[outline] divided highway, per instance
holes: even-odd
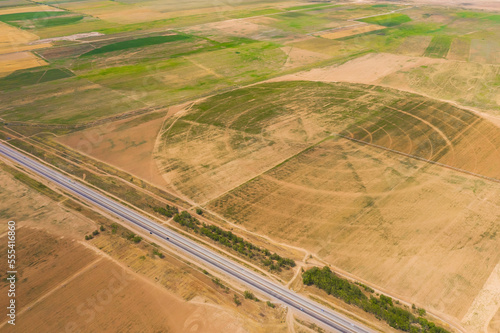
[[[350,333],[360,333],[373,332],[354,321],[314,302],[242,266],[219,254],[214,252],[171,230],[158,224],[152,220],[100,193],[76,181],[5,145],[0,142],[0,154],[32,171],[92,204],[125,221],[139,227],[165,242],[167,242],[181,250],[214,268],[234,278],[260,292],[308,316],[314,320],[327,326],[335,332]]]

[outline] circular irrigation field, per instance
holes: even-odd
[[[494,167],[500,163],[500,129],[469,111],[417,95],[374,86],[296,81],[259,84],[211,97],[193,106],[183,116],[165,124],[156,152],[156,157],[161,170],[172,186],[185,195],[201,204],[207,202],[330,137],[350,138],[411,156],[448,165],[452,167],[494,178],[500,178],[500,169]]]

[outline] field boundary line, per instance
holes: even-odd
[[[17,316],[21,315],[32,308],[34,306],[53,294],[55,292],[65,286],[76,278],[83,274],[93,267],[103,259],[101,256],[76,272],[71,276],[63,281],[62,281],[56,286],[52,289],[45,293],[35,300],[23,308],[18,312]],[[4,321],[4,322],[0,324],[0,328],[6,325],[8,321]]]
[[[359,143],[378,148],[407,157],[422,161],[431,164],[439,166],[470,175],[488,180],[493,182],[500,183],[500,179],[490,177],[462,169],[445,164],[435,161],[423,158],[415,155],[409,154],[372,143],[367,142],[350,137],[337,133],[333,133],[331,134],[348,140],[350,140]]]
[[[264,174],[278,167],[291,159],[324,142],[331,139],[333,137],[330,135],[316,142],[311,144],[292,155],[283,159],[276,164],[256,175],[236,186],[222,193],[216,197],[205,201],[205,202],[197,204],[200,206],[204,207],[211,202],[216,200],[250,182]]]

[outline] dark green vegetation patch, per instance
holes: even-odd
[[[0,15],[0,21],[9,23],[11,25],[25,29],[34,29],[46,27],[50,27],[70,24],[75,23],[83,19],[85,15],[72,15],[72,13],[65,11],[58,11],[54,12],[50,11],[45,11],[43,12],[35,12],[19,13]]]
[[[22,70],[14,72],[7,76],[0,79],[0,90],[5,90],[21,88],[21,87],[40,83],[47,82],[69,77],[74,76],[73,72],[63,69],[49,69],[45,70],[39,70],[35,71],[29,70]]]
[[[448,36],[434,36],[426,50],[424,54],[424,56],[437,58],[443,58],[447,55],[452,42],[452,38]]]
[[[214,241],[234,250],[243,255],[255,260],[260,260],[263,265],[267,267],[272,271],[281,271],[282,269],[288,269],[296,265],[295,261],[291,259],[282,257],[275,253],[271,253],[268,249],[261,248],[228,231],[222,229],[214,225],[210,225],[203,223],[185,211],[176,214],[177,210],[167,205],[166,209],[159,207],[154,208],[155,212],[159,213],[168,217],[174,216],[173,220],[183,226],[199,234],[207,237]]]
[[[166,36],[157,36],[141,38],[119,42],[107,45],[101,47],[86,53],[81,56],[88,56],[110,52],[124,50],[132,48],[136,48],[160,44],[177,41],[189,39],[190,37],[183,35],[170,35]]]
[[[327,6],[332,4],[329,3],[321,3],[317,4],[314,4],[298,6],[291,7],[285,8],[285,10],[290,11],[296,10],[311,9],[315,9],[317,8]]]
[[[70,24],[75,23],[82,20],[85,17],[82,15],[75,15],[77,16],[58,17],[47,19],[42,19],[33,21],[31,26],[28,28],[35,28],[50,27]]]
[[[384,15],[379,16],[366,18],[359,20],[368,23],[380,25],[390,27],[400,25],[400,24],[412,21],[411,18],[406,15],[397,13],[392,14]]]
[[[0,15],[0,21],[4,22],[21,21],[30,20],[34,20],[47,19],[45,18],[60,16],[69,14],[69,12],[63,11],[43,11],[39,12],[35,12],[17,13],[10,14]]]
[[[326,266],[321,269],[317,267],[312,268],[304,272],[302,276],[304,285],[313,285],[342,300],[347,303],[358,307],[369,313],[374,314],[377,318],[386,322],[392,327],[404,331],[414,333],[448,333],[448,331],[440,327],[420,316],[417,316],[400,305],[391,298],[383,295],[376,296],[368,292],[362,292],[360,288],[354,283],[339,277]],[[418,315],[426,312],[422,309],[418,309],[422,311],[416,311]]]

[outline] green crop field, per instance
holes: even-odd
[[[73,76],[75,75],[68,70],[55,68],[55,69],[38,70],[34,71],[28,70],[23,70],[17,71],[7,76],[0,79],[0,89],[4,90],[19,89],[26,86],[43,83]]]
[[[362,21],[368,23],[380,25],[390,27],[399,25],[408,22],[412,21],[411,18],[404,14],[395,13],[393,14],[383,15],[361,19],[358,21]]]
[[[111,52],[116,51],[126,50],[132,48],[137,48],[154,45],[172,42],[176,41],[185,40],[189,38],[188,36],[180,35],[170,35],[168,36],[158,36],[141,38],[124,41],[111,44],[98,48],[84,54],[83,56],[89,56]]]
[[[448,52],[452,42],[452,38],[449,36],[435,36],[431,41],[430,45],[429,45],[424,54],[425,56],[430,57],[439,58],[443,58],[447,56]]]
[[[17,13],[0,15],[0,21],[5,22],[21,21],[30,20],[38,20],[53,17],[61,16],[71,14],[66,11],[44,11],[42,12],[35,12]]]

